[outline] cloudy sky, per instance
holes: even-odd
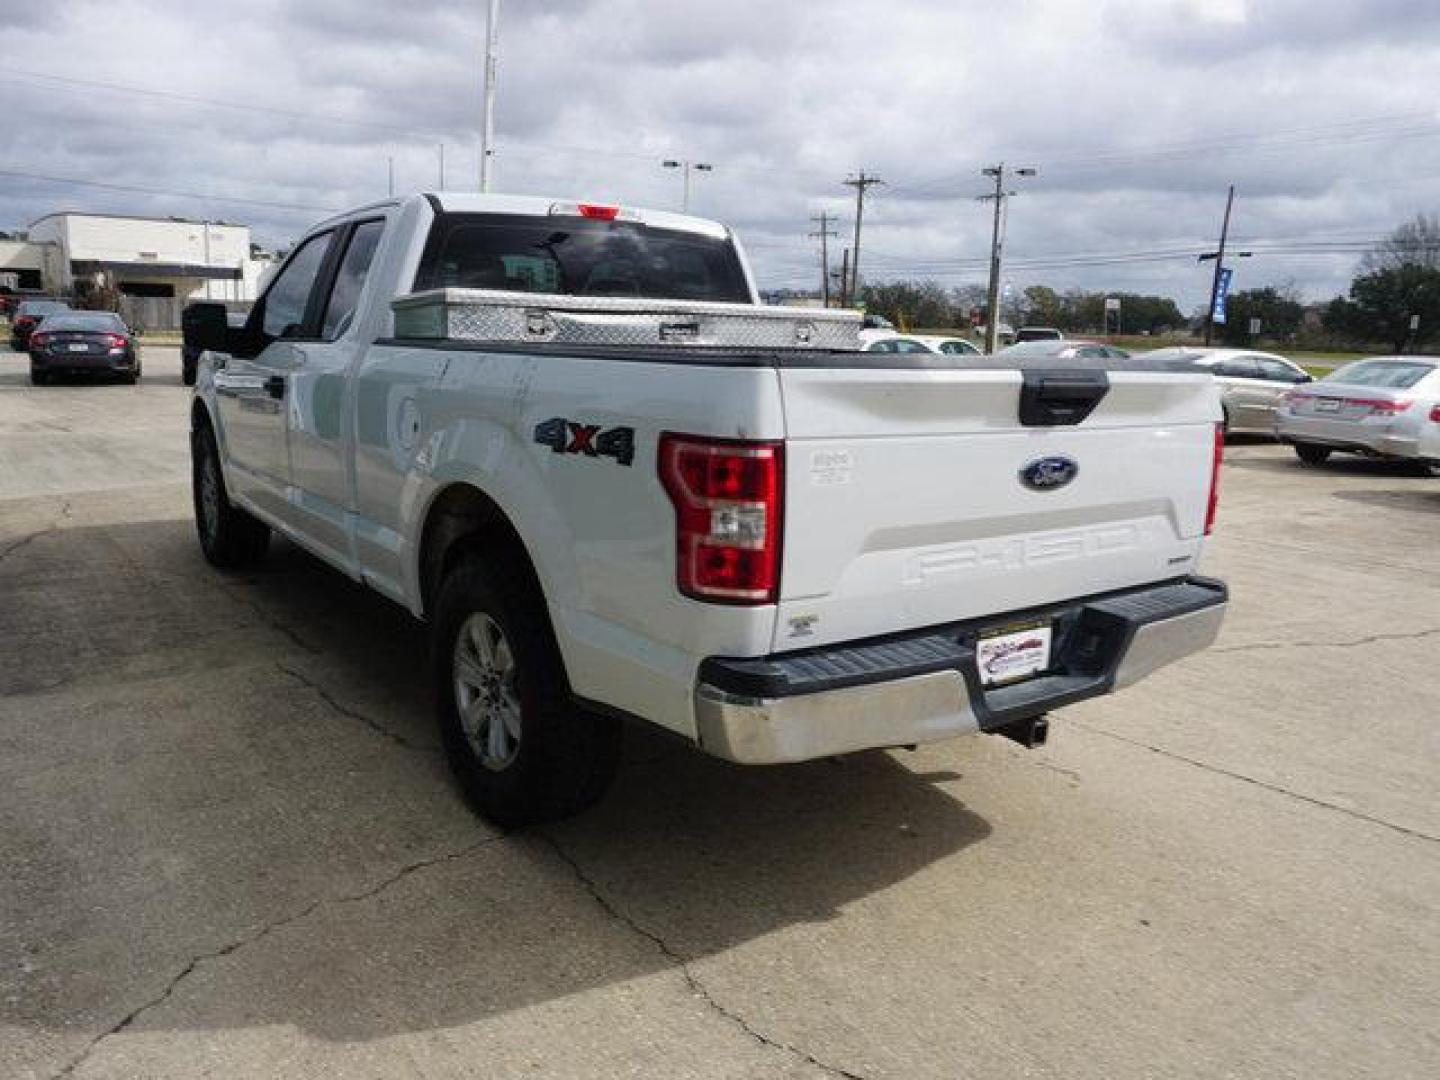
[[[1430,0],[881,0],[504,0],[501,25],[495,189],[678,207],[681,180],[658,164],[666,157],[713,163],[715,172],[696,176],[691,210],[734,223],[746,240],[763,286],[803,287],[819,280],[810,215],[836,213],[848,238],[854,195],[841,181],[860,168],[883,177],[867,204],[861,268],[869,279],[931,278],[950,285],[982,282],[990,231],[979,168],[996,160],[1039,167],[1010,207],[1007,282],[1168,293],[1188,308],[1204,300],[1209,278],[1193,255],[1213,244],[1229,182],[1238,188],[1233,234],[1254,256],[1237,264],[1237,288],[1290,282],[1314,299],[1344,290],[1361,247],[1419,210],[1440,211],[1440,3]],[[485,0],[409,0],[401,5],[341,0],[53,0],[0,7],[0,229],[13,229],[57,208],[218,217],[251,224],[264,243],[283,243],[326,212],[385,195],[390,158],[399,190],[435,187],[442,143],[448,188],[476,186]]]

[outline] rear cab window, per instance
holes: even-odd
[[[450,287],[582,296],[604,296],[749,304],[753,301],[737,250],[729,239],[685,231],[651,227],[638,221],[475,213],[441,213],[432,226],[414,284],[415,291]]]

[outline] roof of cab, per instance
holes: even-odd
[[[459,192],[430,192],[421,194],[449,212],[518,214],[540,216],[548,215],[554,206],[575,206],[582,203],[605,205],[616,205],[603,200]],[[623,210],[640,218],[645,224],[659,228],[690,232],[719,239],[727,238],[729,234],[725,226],[713,220],[661,210],[643,208],[620,204]]]

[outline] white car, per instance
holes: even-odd
[[[1313,382],[1312,376],[1298,365],[1277,354],[1241,349],[1175,347],[1157,350],[1145,355],[1153,359],[1193,365],[1211,372],[1220,386],[1227,432],[1274,436],[1277,410],[1283,398],[1298,385]]]
[[[597,799],[616,770],[623,717],[649,720],[718,757],[749,764],[795,761],[984,732],[1038,745],[1052,709],[1124,687],[1210,643],[1224,618],[1226,586],[1197,573],[1215,511],[1219,407],[1214,381],[1200,374],[935,364],[930,356],[862,353],[857,312],[761,306],[741,248],[723,224],[670,213],[543,198],[439,193],[379,202],[315,225],[295,247],[240,329],[227,326],[223,305],[203,304],[186,327],[202,358],[190,410],[197,531],[204,556],[222,568],[258,562],[273,529],[430,624],[438,731],[464,791],[480,811],[505,826],[569,815]]]
[[[1432,475],[1440,475],[1440,358],[1421,356],[1390,356],[1352,362],[1308,386],[1290,391],[1278,411],[1274,433],[1292,447],[1305,464],[1321,465],[1336,451],[1411,463]]]
[[[869,352],[896,353],[925,353],[974,356],[983,355],[983,350],[973,343],[961,337],[934,335],[903,334],[892,331],[884,334],[876,334],[865,339],[865,350]]]

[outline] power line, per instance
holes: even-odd
[[[303,212],[338,213],[338,208],[306,204],[287,203],[242,197],[177,191],[48,175],[28,171],[0,169],[0,176],[60,184],[156,196],[182,198],[204,201],[232,203],[274,209]]]

